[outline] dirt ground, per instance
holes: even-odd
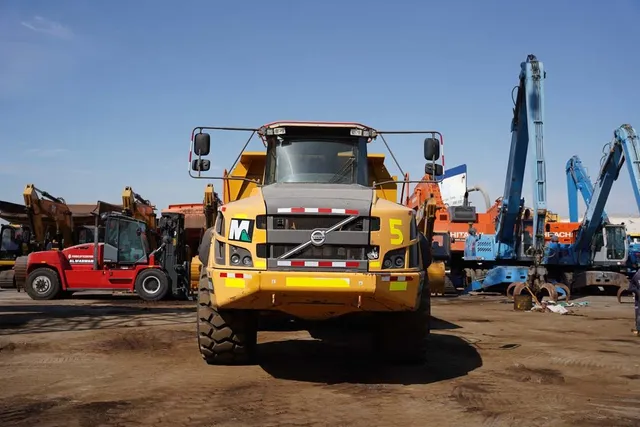
[[[573,309],[575,315],[517,312],[501,297],[463,297],[434,299],[434,327],[430,360],[424,367],[385,366],[371,360],[360,339],[338,341],[313,339],[306,331],[261,331],[260,363],[249,367],[209,367],[200,359],[195,339],[194,303],[151,305],[135,300],[76,296],[69,301],[35,302],[9,289],[0,293],[0,426],[85,427],[110,426],[426,426],[640,426],[640,338],[632,336],[633,306],[629,298],[620,306],[612,296],[586,297],[590,305]]]

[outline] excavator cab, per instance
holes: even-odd
[[[89,226],[81,226],[83,227],[78,227],[74,230],[75,236],[75,240],[76,244],[82,244],[93,243],[95,240],[95,227]],[[100,243],[104,242],[104,228],[99,228],[99,233],[98,240]]]
[[[28,229],[13,225],[3,224],[0,229],[0,234],[1,238],[0,243],[0,260],[4,261],[8,260],[11,261],[22,255],[23,249],[26,242],[27,246],[30,238],[30,234]]]
[[[626,262],[629,250],[629,245],[626,232],[626,226],[623,224],[606,224],[595,235],[592,245],[594,264],[607,265],[615,265]]]
[[[438,261],[448,261],[451,256],[451,238],[449,232],[433,232],[432,249],[432,259]]]

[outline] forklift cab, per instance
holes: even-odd
[[[146,233],[146,223],[120,214],[107,213],[101,215],[101,219],[104,225],[96,237],[104,236],[103,263],[108,264],[130,264],[147,263],[150,251]]]

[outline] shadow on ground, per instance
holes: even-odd
[[[184,305],[177,307],[148,304],[122,305],[117,303],[93,305],[76,305],[54,304],[47,302],[37,303],[31,304],[16,304],[0,306],[0,335],[96,329],[117,328],[143,318],[145,322],[153,322],[157,324],[165,324],[184,323],[188,320],[195,323],[195,306]]]
[[[426,384],[463,376],[482,366],[481,356],[473,346],[457,336],[438,333],[431,335],[430,350],[427,363],[418,366],[402,365],[392,365],[379,360],[371,350],[370,341],[364,336],[360,336],[347,342],[338,343],[328,338],[321,340],[295,340],[268,342],[259,345],[259,364],[271,376],[281,379],[329,384],[351,383],[356,384]]]
[[[277,313],[270,313],[260,317],[259,324],[259,331],[286,332],[308,330],[317,338],[323,339],[322,335],[317,336],[314,332],[321,334],[323,330],[333,330],[347,327],[351,329],[364,330],[368,330],[369,326],[366,319],[362,316],[364,320],[360,323],[358,318],[345,320],[341,318],[326,320],[319,322],[309,322],[292,319],[284,315]],[[447,330],[460,329],[462,326],[431,316],[431,330]]]

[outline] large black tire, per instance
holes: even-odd
[[[135,293],[141,298],[146,301],[159,301],[166,297],[170,289],[169,279],[164,271],[156,268],[150,268],[139,273],[136,279],[135,286]]]
[[[246,310],[220,310],[215,307],[213,293],[208,286],[208,281],[205,273],[199,284],[198,301],[197,327],[198,343],[201,355],[207,364],[214,365],[236,365],[249,364],[255,361],[257,342],[258,318],[255,312]]]
[[[204,234],[200,243],[198,250],[198,257],[203,266],[208,265],[209,253],[210,253],[211,241],[213,237],[214,229],[212,226],[211,228],[207,229]]]
[[[376,317],[377,327],[373,338],[375,352],[386,361],[393,363],[406,364],[422,364],[426,361],[428,354],[428,346],[430,331],[430,317],[431,313],[430,296],[430,290],[428,284],[428,278],[425,274],[425,280],[419,301],[419,306],[415,311],[386,313],[379,313]]]
[[[34,300],[50,300],[58,298],[62,291],[60,280],[56,271],[47,267],[39,267],[28,274],[25,284],[25,290],[30,297]]]

